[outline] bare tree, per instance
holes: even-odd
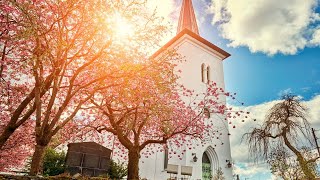
[[[271,173],[285,180],[296,180],[303,179],[305,175],[304,174],[298,162],[289,150],[282,148],[280,148],[276,147],[272,149],[267,161],[270,166]],[[306,159],[311,159],[317,153],[306,147],[301,147],[300,151]],[[316,162],[308,163],[308,167],[313,171],[313,173],[318,175],[317,165]]]
[[[309,165],[315,162],[319,157],[312,157],[304,156],[304,153],[302,152],[303,146],[313,147],[314,145],[311,141],[311,128],[309,123],[306,118],[306,113],[307,109],[303,106],[298,97],[291,95],[284,95],[283,100],[272,107],[269,111],[267,115],[263,124],[259,128],[255,128],[250,132],[246,133],[243,137],[247,142],[249,147],[249,151],[253,156],[256,161],[261,157],[267,161],[273,148],[281,149],[283,151],[290,150],[297,159],[298,164],[304,174],[306,179],[315,179],[315,173]]]

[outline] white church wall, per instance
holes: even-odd
[[[211,68],[210,78],[212,81],[217,83],[218,87],[224,88],[224,79],[222,58],[217,55],[213,50],[204,45],[187,35],[183,35],[172,47],[178,47],[178,53],[184,56],[186,61],[179,64],[177,68],[178,69],[182,70],[181,77],[179,80],[186,88],[194,90],[197,93],[206,92],[206,84],[201,81],[201,64],[204,63]],[[219,117],[213,114],[209,120],[215,121],[213,122],[219,130],[219,134],[222,133],[219,139],[210,139],[206,145],[202,146],[195,146],[199,143],[195,141],[194,149],[189,149],[189,147],[183,147],[186,151],[181,160],[176,155],[169,159],[168,163],[179,165],[179,178],[184,177],[180,175],[181,166],[193,166],[193,176],[190,178],[194,180],[202,179],[202,155],[210,145],[213,148],[217,155],[218,162],[212,163],[219,167],[215,167],[215,169],[220,167],[223,172],[226,179],[232,179],[232,168],[227,167],[227,163],[226,160],[231,160],[230,144],[228,134],[228,123],[224,121],[224,117]],[[140,174],[142,178],[161,180],[169,178],[169,174],[164,171],[164,152],[158,152],[147,158],[142,157],[140,161]],[[198,159],[196,163],[193,160],[192,153],[196,153]],[[223,96],[220,101],[225,102],[225,98]]]
[[[184,40],[178,44],[174,46],[179,46],[178,52],[185,57],[186,60],[187,61],[179,64],[178,69],[181,69],[182,71],[181,77],[179,81],[184,84],[187,88],[192,89],[199,92],[204,92],[206,89],[206,84],[201,81],[201,64],[203,63],[210,66],[211,70],[211,80],[217,83],[218,87],[224,88],[224,84],[223,67],[222,60],[218,56],[211,52],[203,45],[194,42],[192,38],[186,35],[182,39]]]
[[[147,158],[143,157],[142,156],[139,163],[140,173],[140,177],[152,180],[151,179],[157,180],[166,179],[168,178],[167,173],[164,169],[164,164],[165,160],[164,156],[164,152],[156,152]]]
[[[224,88],[224,81],[223,64],[221,58],[211,51],[211,52],[204,46],[199,43],[194,42],[191,38],[187,38],[184,42],[180,44],[178,52],[184,55],[187,61],[181,64],[178,68],[181,67],[182,70],[181,81],[187,88],[192,89],[199,93],[201,92],[205,92],[206,88],[205,83],[201,82],[201,64],[203,63],[208,66],[210,66],[210,79],[214,82],[216,82],[218,87]],[[228,134],[228,123],[224,121],[224,117],[219,117],[213,114],[211,119],[219,130],[219,133],[223,133],[219,140],[213,138],[210,144],[215,150],[218,156],[219,164],[223,172],[226,179],[232,179],[232,169],[225,166],[227,164],[226,160],[231,160],[230,145]],[[207,147],[196,147],[197,156],[199,159],[199,163],[196,165],[201,167],[200,168],[196,168],[194,173],[197,177],[194,178],[201,178],[202,171],[201,164],[202,153],[206,150]],[[225,101],[225,97],[221,97],[222,101]]]

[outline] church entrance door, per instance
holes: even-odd
[[[212,168],[210,160],[206,152],[204,152],[202,158],[202,179],[205,180],[211,180],[212,178]]]

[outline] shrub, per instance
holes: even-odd
[[[109,178],[114,179],[121,179],[127,175],[127,166],[123,163],[116,163],[115,161],[111,160],[110,164],[109,173],[108,171],[109,177]]]
[[[64,173],[65,169],[65,162],[66,154],[63,152],[58,152],[51,148],[47,148],[45,152],[44,158],[43,161],[43,175],[46,176],[53,176],[58,175]]]

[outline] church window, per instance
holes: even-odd
[[[166,170],[168,166],[168,149],[167,145],[164,149],[164,169]]]
[[[206,68],[204,62],[201,66],[201,74],[202,82],[206,83],[204,82],[206,82],[205,76],[206,78]]]
[[[208,108],[206,106],[203,111],[205,118],[210,118],[210,112]]]
[[[209,84],[211,79],[210,76],[210,66],[208,66],[207,69],[207,83]]]

